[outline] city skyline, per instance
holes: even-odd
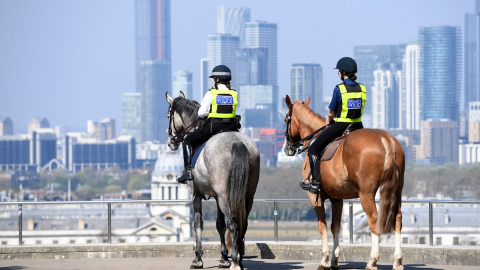
[[[0,51],[0,95],[0,116],[12,118],[15,133],[25,133],[28,121],[36,116],[46,117],[53,126],[67,127],[69,131],[83,130],[85,121],[92,119],[115,118],[121,127],[121,93],[135,92],[135,47],[134,0],[126,1],[70,1],[66,3],[55,1],[30,2],[27,6],[11,1],[1,1],[0,6],[0,32],[5,38]],[[250,7],[252,19],[278,24],[278,83],[281,97],[289,92],[289,69],[292,63],[320,63],[324,69],[324,95],[329,96],[338,80],[335,71],[329,72],[341,56],[353,56],[353,46],[408,43],[417,40],[418,28],[436,25],[460,26],[463,35],[465,14],[475,12],[475,1],[465,1],[462,6],[449,1],[435,1],[435,8],[430,7],[433,1],[416,2],[412,1],[400,1],[386,5],[376,0],[359,3],[351,3],[351,8],[358,10],[366,18],[353,27],[346,20],[338,23],[333,11],[339,8],[331,1],[322,4],[311,0],[292,7],[278,2],[274,13],[269,10],[272,1],[230,1],[228,7]],[[225,4],[221,1],[212,1],[207,4],[193,1],[176,1],[171,3],[172,37],[172,71],[185,70],[193,73],[193,83],[194,99],[200,100],[200,59],[207,57],[206,36],[215,32],[217,7]],[[348,38],[339,28],[349,32]],[[438,16],[439,12],[450,16]],[[288,9],[289,16],[283,16]],[[335,26],[331,23],[335,18]]]

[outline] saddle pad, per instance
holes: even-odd
[[[193,155],[191,164],[192,166],[192,168],[194,168],[199,156],[203,149],[206,144],[206,142],[205,142],[196,149]]]
[[[341,143],[345,138],[345,136],[343,136],[336,140],[335,140],[332,142],[327,146],[322,154],[320,162],[321,161],[327,161],[331,159],[334,155],[337,149]]]

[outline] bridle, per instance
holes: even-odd
[[[303,152],[308,149],[309,145],[307,145],[304,147],[299,149],[300,146],[306,141],[310,140],[319,132],[325,129],[328,126],[324,126],[315,131],[309,135],[302,139],[301,138],[297,141],[295,143],[294,138],[296,138],[292,135],[291,128],[291,121],[293,113],[293,108],[294,104],[292,104],[289,109],[289,111],[286,118],[286,128],[285,135],[287,146],[290,150],[295,151],[293,152],[297,151],[297,154],[301,154]]]
[[[302,140],[300,140],[296,142],[294,140],[294,136],[292,135],[291,128],[291,120],[293,112],[293,108],[294,104],[293,104],[289,107],[289,111],[285,120],[286,124],[286,130],[284,134],[286,139],[286,143],[288,148],[293,151],[296,152],[301,143],[299,142]]]
[[[175,122],[174,118],[175,110],[174,111],[171,104],[168,112],[169,124],[167,131],[171,142],[178,145],[179,144],[183,141],[186,135],[195,127],[198,122],[200,118],[201,117],[197,117],[190,125],[183,129],[183,130],[179,131],[176,129]],[[175,133],[173,133],[172,126],[173,125]]]

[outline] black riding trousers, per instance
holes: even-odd
[[[334,122],[334,123],[326,128],[319,134],[314,142],[309,146],[308,151],[309,159],[313,154],[319,158],[324,148],[332,141],[336,138],[341,136],[346,129],[351,123],[338,122]]]
[[[184,139],[183,143],[195,148],[199,146],[205,142],[211,137],[215,134],[221,131],[238,131],[237,127],[233,121],[229,122],[218,122],[209,118],[205,123],[203,127],[200,127],[187,135]]]

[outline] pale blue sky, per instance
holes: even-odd
[[[47,117],[52,127],[57,125],[70,130],[86,130],[86,121],[111,117],[117,120],[118,131],[121,123],[121,92],[134,92],[134,56],[134,0],[0,0],[0,116],[8,116],[13,120],[15,132],[25,134],[28,121],[34,117]],[[172,48],[172,71],[185,70],[193,72],[195,98],[199,99],[199,80],[200,58],[207,57],[206,36],[216,32],[216,7],[220,5],[231,7],[251,7],[251,19],[278,23],[278,64],[280,93],[284,96],[289,90],[289,68],[292,63],[312,62],[321,64],[324,70],[324,93],[328,96],[338,81],[334,67],[338,59],[344,56],[353,56],[353,46],[358,45],[373,45],[405,43],[417,40],[418,26],[449,25],[464,27],[464,14],[474,12],[474,0],[364,0],[360,1],[316,0],[283,1],[271,0],[210,0],[206,1],[190,0],[171,0]]]

